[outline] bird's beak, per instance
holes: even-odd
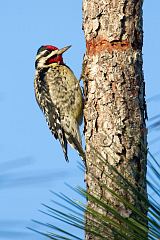
[[[69,46],[67,46],[63,48],[58,50],[57,53],[59,55],[63,54],[64,52],[68,50],[71,46],[70,44]]]

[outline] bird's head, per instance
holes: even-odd
[[[61,49],[58,49],[57,47],[50,45],[45,45],[40,47],[37,52],[35,65],[36,69],[44,68],[49,66],[49,65],[54,63],[63,64],[63,59],[62,54],[70,48],[72,46],[67,46]]]

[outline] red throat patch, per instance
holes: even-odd
[[[56,63],[63,64],[63,60],[62,55],[56,55],[58,56],[54,56],[49,59],[48,58],[47,64]]]

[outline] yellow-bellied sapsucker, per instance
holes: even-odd
[[[77,150],[82,159],[85,160],[85,154],[83,150],[81,142],[81,138],[79,130],[79,126],[82,120],[83,102],[81,89],[78,81],[74,75],[72,71],[68,66],[64,64],[62,56],[63,53],[71,47],[69,46],[65,47],[61,49],[50,45],[40,47],[37,53],[35,65],[36,70],[34,84],[35,93],[36,99],[39,105],[45,116],[50,129],[55,138],[59,140],[63,150],[65,157],[66,161],[68,161],[67,148],[67,143]]]

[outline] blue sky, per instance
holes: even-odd
[[[74,186],[79,185],[83,186],[83,175],[77,167],[77,161],[81,161],[73,150],[69,149],[70,164],[65,162],[59,143],[51,136],[44,118],[36,103],[34,96],[33,84],[34,74],[34,62],[37,49],[44,44],[50,44],[60,47],[72,44],[72,48],[64,55],[65,62],[72,68],[78,78],[80,77],[82,60],[85,49],[84,35],[81,29],[82,18],[81,5],[81,1],[70,0],[64,1],[43,0],[25,1],[16,0],[12,1],[6,0],[1,3],[0,23],[1,35],[1,80],[0,97],[1,119],[0,130],[1,134],[0,143],[0,197],[1,201],[0,208],[0,240],[11,239],[22,239],[21,235],[9,234],[9,231],[16,231],[28,233],[23,238],[35,240],[46,239],[36,234],[31,233],[24,228],[32,225],[29,219],[43,220],[47,218],[37,211],[42,208],[41,203],[50,204],[50,199],[54,196],[48,191],[51,189],[56,192],[64,192],[74,198],[77,197],[63,184],[66,182]],[[160,34],[160,17],[159,13],[160,5],[160,0],[155,0],[154,3],[150,1],[145,1],[144,6],[144,46],[143,50],[144,58],[144,70],[145,74],[147,99],[159,93],[159,64],[160,48],[159,44]],[[148,104],[148,111],[149,117],[154,116],[159,108],[159,101],[150,101]],[[155,154],[158,150],[158,143],[151,145],[151,151]],[[155,139],[157,133],[153,131],[150,136],[149,140]]]

